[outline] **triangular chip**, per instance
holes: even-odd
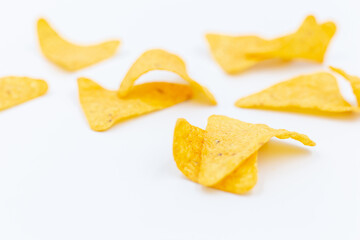
[[[199,175],[199,183],[207,186],[211,186],[217,183],[233,172],[238,167],[251,156],[255,153],[267,142],[274,136],[283,139],[292,138],[301,142],[306,145],[312,146],[316,145],[305,135],[299,134],[295,132],[291,132],[282,129],[278,130],[274,129],[262,124],[252,124],[243,122],[229,117],[213,115],[214,116],[209,117],[202,152],[202,160]]]
[[[313,74],[296,77],[290,80],[279,83],[260,92],[238,100],[235,105],[239,107],[246,108],[274,109],[294,111],[292,110],[312,110],[337,113],[346,112],[351,112],[355,110],[355,107],[351,106],[342,96],[339,89],[336,79],[332,74],[322,72]]]
[[[191,180],[207,186],[234,193],[245,193],[255,186],[257,179],[257,151],[271,138],[275,136],[281,139],[292,138],[299,141],[308,146],[313,146],[316,144],[305,135],[281,129],[277,130],[261,124],[250,124],[226,117],[213,115],[209,118],[206,131],[191,125],[184,119],[178,119],[174,132],[173,151],[175,161],[180,171]]]
[[[131,92],[125,98],[119,98],[117,95],[117,91],[112,91],[102,88],[101,86],[89,79],[83,78],[79,78],[78,81],[80,102],[87,118],[91,128],[96,131],[105,131],[118,122],[126,119],[141,115],[172,106],[176,104],[190,99],[192,95],[192,91],[191,87],[186,85],[162,82],[154,82],[142,84],[134,86]]]
[[[46,82],[42,80],[25,77],[4,77],[0,79],[0,111],[22,103],[40,96],[47,92],[48,86]]]
[[[357,99],[358,106],[360,106],[360,77],[355,76],[347,74],[346,72],[340,69],[334,67],[330,67],[331,69],[341,75],[350,82],[351,86],[352,86],[353,92]]]
[[[111,57],[114,55],[120,43],[119,41],[109,41],[95,45],[87,46],[82,46],[76,45],[65,40],[54,31],[45,19],[39,19],[37,25],[38,36],[40,44],[41,49],[46,58],[65,70],[71,71],[75,71],[89,66]]]
[[[183,60],[179,57],[175,55],[160,49],[154,49],[145,52],[139,57],[129,70],[122,82],[118,92],[119,97],[123,97],[130,93],[133,86],[136,80],[142,75],[150,71],[155,70],[164,70],[172,72],[177,74],[191,85],[194,93],[194,98],[196,98],[214,105],[216,105],[216,101],[213,95],[209,91],[208,89],[202,86],[189,77],[187,73],[185,64]]]
[[[206,37],[209,44],[213,56],[218,63],[227,73],[232,74],[241,72],[251,67],[264,60],[273,59],[293,60],[294,59],[306,59],[318,62],[322,62],[327,48],[336,30],[335,24],[331,22],[327,22],[323,24],[317,24],[314,16],[308,16],[304,21],[300,28],[294,33],[271,40],[267,40],[256,36],[230,36],[215,34],[207,34]]]

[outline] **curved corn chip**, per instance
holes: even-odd
[[[231,173],[247,159],[256,152],[267,142],[274,136],[283,139],[288,138],[292,138],[301,142],[305,145],[312,146],[316,145],[305,135],[299,134],[295,132],[290,132],[286,130],[276,130],[262,124],[253,124],[242,122],[238,120],[222,116],[212,115],[214,116],[209,117],[202,152],[202,159],[199,176],[199,183],[207,186],[211,186],[217,183]]]
[[[194,182],[198,182],[198,180],[201,162],[201,153],[204,141],[205,131],[189,124],[185,119],[178,119],[174,132],[173,151],[175,161],[180,171],[187,177]],[[249,158],[231,174],[218,183],[211,187],[221,190],[240,194],[249,191],[257,183],[257,169],[256,165],[257,155],[256,153]]]
[[[80,102],[84,111],[91,128],[96,131],[103,131],[108,129],[116,123],[122,120],[141,115],[169,107],[181,102],[188,100],[192,95],[192,89],[188,86],[179,84],[155,82],[138,85],[133,88],[131,92],[124,98],[119,98],[117,95],[117,91],[112,91],[102,88],[101,86],[89,79],[83,78],[79,78],[78,81]]]
[[[212,115],[208,120],[208,124],[205,130],[192,126],[184,119],[178,119],[174,132],[173,151],[174,159],[181,172],[191,180],[200,184],[222,190],[238,194],[247,192],[255,186],[257,179],[257,151],[271,138],[275,136],[281,139],[292,138],[299,141],[308,146],[315,146],[315,143],[305,135],[281,129],[277,130],[262,124],[251,124],[243,122],[223,116]]]
[[[242,108],[283,109],[284,110],[307,109],[328,112],[340,113],[343,112],[353,112],[356,108],[352,106],[342,97],[335,77],[328,73],[314,73],[316,74],[305,75],[301,75],[290,80],[279,83],[260,92],[238,100],[235,105]]]
[[[22,103],[40,96],[47,92],[48,86],[46,82],[42,80],[29,78],[25,77],[4,77],[0,79],[0,111]]]
[[[190,84],[194,92],[194,97],[208,102],[211,104],[216,105],[216,101],[213,95],[209,91],[208,89],[202,86],[189,77],[187,73],[185,64],[181,58],[175,55],[160,49],[154,49],[145,52],[139,57],[129,70],[122,82],[119,89],[118,93],[119,97],[123,97],[128,95],[132,88],[136,80],[142,75],[150,71],[155,70],[164,70],[172,72],[177,74]]]
[[[341,75],[350,82],[351,86],[352,86],[353,92],[356,97],[358,105],[359,107],[360,105],[360,77],[354,76],[348,74],[344,71],[340,69],[334,67],[330,67],[330,69],[336,72]]]
[[[73,44],[65,40],[56,33],[46,21],[45,19],[39,19],[37,25],[38,36],[40,44],[41,49],[46,58],[60,67],[66,70],[71,71],[75,71],[94,64],[106,59],[114,55],[120,43],[119,41],[110,41],[90,46],[81,46]]]
[[[249,53],[249,55],[253,57],[276,58],[280,58],[285,60],[300,59],[305,59],[323,63],[325,53],[330,42],[336,31],[336,25],[332,22],[327,22],[323,24],[318,24],[314,16],[308,16],[304,21],[300,28],[295,33],[269,41],[269,44],[259,48]]]
[[[276,58],[286,60],[301,59],[305,59],[323,63],[324,56],[331,39],[335,33],[336,27],[333,22],[327,22],[323,24],[317,24],[314,16],[308,16],[304,21],[299,29],[294,33],[271,40],[267,40],[256,36],[241,36],[237,37],[214,34],[207,34],[206,37],[209,44],[213,56],[220,66],[228,73],[232,74],[241,72],[251,67],[264,60]]]

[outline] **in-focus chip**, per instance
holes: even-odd
[[[292,138],[299,141],[308,146],[315,146],[315,143],[305,135],[281,129],[274,129],[262,124],[251,124],[223,116],[212,115],[208,120],[206,131],[191,125],[184,119],[179,119],[176,124],[173,143],[173,154],[177,166],[183,174],[191,180],[199,183],[203,185],[238,194],[245,193],[255,186],[257,179],[257,153],[260,148],[274,136],[280,139]]]
[[[342,97],[335,77],[329,73],[323,72],[296,77],[290,80],[279,83],[260,92],[240,99],[234,104],[238,107],[245,108],[254,108],[280,110],[290,111],[303,110],[312,110],[324,112],[337,113],[356,111],[356,107],[352,106]]]
[[[216,104],[216,100],[208,90],[193,80],[187,75],[184,62],[177,56],[162,50],[150,50],[142,55],[134,64],[126,75],[118,91],[114,91],[106,90],[96,83],[86,78],[78,78],[80,102],[84,111],[91,128],[96,131],[102,131],[106,130],[115,124],[123,120],[155,111],[166,108],[187,100],[196,95],[209,104]],[[189,85],[178,84],[163,82],[154,82],[137,85],[134,86],[134,82],[143,74],[154,69],[173,71],[190,83]]]
[[[341,75],[350,82],[351,86],[352,86],[353,92],[356,97],[358,105],[359,107],[360,105],[360,77],[355,76],[347,74],[346,72],[340,69],[333,67],[331,67],[329,68]]]
[[[4,77],[0,79],[0,111],[22,103],[40,96],[47,92],[48,86],[46,82],[42,80],[25,77]]]
[[[231,36],[216,34],[207,34],[206,37],[210,47],[213,56],[218,63],[227,73],[232,74],[241,72],[253,66],[262,61],[270,59],[280,59],[285,60],[304,59],[322,63],[324,56],[331,39],[335,33],[336,27],[333,22],[327,22],[322,24],[318,24],[314,16],[308,16],[296,32],[288,35],[270,40],[268,40],[255,36]]]
[[[38,36],[40,44],[41,49],[46,58],[60,67],[68,71],[75,71],[89,66],[97,63],[110,57],[114,55],[120,43],[118,40],[109,41],[95,45],[87,46],[82,46],[76,45],[65,40],[54,31],[45,19],[39,19],[37,25]]]

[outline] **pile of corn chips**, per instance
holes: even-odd
[[[273,137],[284,139],[292,138],[308,146],[315,146],[314,142],[305,135],[281,129],[273,129],[263,124],[251,124],[223,116],[211,115],[205,130],[191,125],[184,119],[178,119],[174,132],[173,145],[173,155],[178,168],[190,180],[205,186],[237,194],[246,193],[254,187],[257,181],[257,152]],[[185,62],[178,56],[161,49],[153,49],[143,53],[131,66],[117,90],[113,91],[105,89],[91,79],[83,77],[78,78],[79,99],[91,129],[98,131],[105,131],[121,121],[170,107],[182,102],[193,99],[209,105],[216,105],[217,101],[211,92],[190,77],[187,72]],[[278,59],[285,61],[301,59],[322,63],[329,44],[336,31],[334,22],[317,23],[315,17],[309,15],[294,33],[269,40],[256,36],[232,36],[213,34],[206,35],[212,55],[225,72],[233,74],[242,72],[263,61]],[[331,70],[339,74],[349,81],[357,100],[357,106],[350,105],[341,95],[336,79],[331,73],[323,72],[300,76],[277,84],[262,91],[238,100],[235,105],[242,108],[260,108],[292,111],[296,110],[311,110],[336,113],[358,112],[360,108],[360,78],[348,74],[341,69],[330,67]],[[43,54],[50,62],[67,71],[76,71],[98,63],[114,56],[120,44],[118,40],[108,41],[94,45],[84,46],[74,44],[62,38],[49,24],[44,18],[37,21],[37,30],[40,48]],[[43,80],[21,77],[2,77],[0,81],[0,110],[6,109],[45,94],[48,88],[47,83]],[[135,85],[136,80],[152,70],[163,70],[173,72],[185,80],[187,84],[179,84],[164,82],[153,82]]]

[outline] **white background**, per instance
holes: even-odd
[[[0,240],[70,240],[161,239],[167,240],[194,239],[205,240],[220,239],[273,240],[297,239],[360,240],[360,115],[318,116],[235,108],[233,103],[239,98],[300,74],[326,70],[329,64],[342,68],[352,74],[360,76],[360,20],[358,0],[331,0],[213,1],[91,1],[57,0],[12,1],[0,0],[0,76],[26,76],[44,79],[49,83],[49,92],[44,96],[0,113]],[[205,127],[207,119],[211,114],[222,114],[252,123],[264,123],[276,128],[283,128],[307,134],[318,144],[315,148],[305,147],[292,140],[273,141],[262,148],[259,157],[259,182],[248,195],[236,195],[206,188],[187,180],[177,168],[172,157],[172,135],[176,118],[183,117],[196,126]],[[76,78],[82,76],[91,78],[106,88],[117,89],[128,68],[143,51],[153,48],[162,48],[179,55],[186,61],[190,76],[210,89],[218,99],[219,105],[215,107],[197,104],[191,101],[151,114],[130,120],[101,133],[90,130],[78,101]],[[315,14],[319,21],[333,20],[337,23],[338,31],[330,46],[325,63],[321,65],[303,62],[263,64],[241,75],[231,76],[225,74],[211,57],[204,36],[208,31],[232,34],[258,34],[265,37],[273,37],[295,31],[308,13]],[[78,43],[89,44],[113,38],[121,39],[122,44],[116,56],[95,66],[72,73],[65,72],[48,62],[39,51],[35,27],[37,18],[46,17],[55,29],[68,39]],[[159,80],[180,81],[178,76],[165,72],[152,72],[141,78],[139,82]],[[339,77],[339,83],[346,99],[355,105],[355,99],[347,82]]]

